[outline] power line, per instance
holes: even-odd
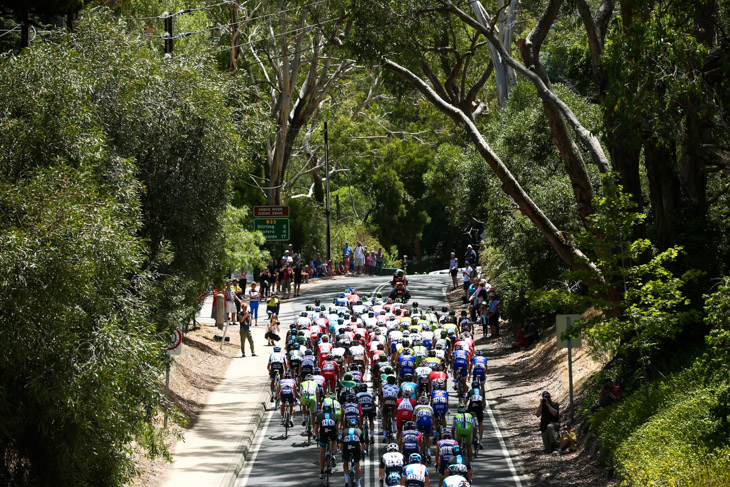
[[[214,54],[245,46],[246,46],[276,38],[289,34],[301,31],[309,30],[326,24],[334,21],[339,18],[332,18],[325,21],[315,24],[310,25],[287,31],[277,34],[271,37],[263,38],[250,41],[240,44],[234,46],[230,46],[214,51]],[[325,43],[318,47],[323,47],[326,43]]]
[[[0,34],[0,37],[2,37],[11,33],[19,29],[20,29],[20,25],[18,25],[11,29],[7,30],[0,31],[4,33]]]
[[[219,3],[193,8],[188,8],[180,10],[176,12],[170,13],[164,12],[158,16],[138,17],[121,17],[122,19],[127,20],[153,20],[162,19],[170,17],[174,17],[179,15],[186,14],[198,11],[211,9],[219,6],[234,3],[233,0],[225,0]]]

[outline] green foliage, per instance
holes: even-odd
[[[222,235],[225,242],[224,247],[224,254],[219,258],[214,260],[218,263],[219,269],[214,275],[224,275],[230,268],[249,270],[262,267],[269,258],[268,252],[262,250],[261,246],[266,240],[260,232],[253,232],[245,230],[247,220],[248,210],[244,208],[237,208],[229,204],[223,218]]]
[[[119,485],[131,477],[134,465],[128,453],[129,443],[136,437],[144,437],[155,451],[166,452],[163,443],[149,435],[149,425],[162,400],[159,380],[162,364],[163,341],[147,318],[143,302],[128,291],[136,287],[142,296],[150,282],[141,271],[144,260],[144,244],[137,236],[140,186],[126,188],[125,198],[119,201],[107,182],[87,170],[58,162],[45,169],[38,169],[18,183],[2,182],[0,193],[0,323],[0,402],[4,417],[0,435],[0,477],[5,485],[50,485],[107,486]]]
[[[705,322],[711,329],[705,340],[708,348],[704,356],[707,367],[707,371],[709,375],[720,377],[727,377],[730,372],[730,278],[723,278],[722,282],[712,294],[705,296]]]

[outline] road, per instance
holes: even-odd
[[[316,445],[307,446],[299,412],[295,411],[294,428],[289,430],[289,437],[284,439],[284,427],[279,424],[280,417],[278,411],[269,410],[255,439],[251,455],[236,483],[236,487],[269,487],[273,485],[280,487],[318,486],[324,484],[319,479],[318,457],[319,451]],[[525,485],[519,478],[509,454],[494,414],[489,406],[484,419],[483,449],[472,464],[474,474],[473,485],[481,487],[521,487]],[[445,291],[452,281],[448,275],[419,275],[409,277],[412,301],[418,301],[420,308],[434,305],[439,309],[445,305]],[[333,297],[351,284],[361,291],[371,291],[381,288],[385,283],[384,296],[389,290],[386,277],[354,277],[346,280],[342,279],[321,284],[317,287],[318,297],[323,304],[330,303]],[[378,487],[378,465],[385,448],[380,427],[376,422],[376,431],[380,433],[369,459],[360,465],[363,469],[362,487]],[[313,296],[291,299],[294,310],[291,316],[282,316],[282,324],[287,326],[289,318],[295,316],[314,300]],[[330,485],[343,485],[344,479],[338,455],[338,463]],[[429,469],[432,486],[438,487],[438,474],[433,464]],[[452,398],[451,410],[456,411],[456,403]],[[490,394],[487,402],[491,402]]]

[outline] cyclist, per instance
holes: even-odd
[[[474,356],[471,360],[470,368],[471,370],[472,380],[478,379],[482,386],[486,380],[486,376],[488,369],[487,358],[483,356],[482,350],[476,350]]]
[[[423,436],[425,440],[425,449],[426,463],[430,465],[431,457],[431,437],[433,429],[433,418],[434,412],[432,407],[430,406],[428,396],[422,395],[419,399],[416,407],[414,411],[417,426],[419,431]]]
[[[318,440],[320,449],[319,461],[320,469],[320,479],[324,479],[324,463],[326,450],[329,448],[330,452],[334,457],[335,447],[334,442],[337,440],[338,420],[332,409],[332,405],[325,402],[323,406],[322,412],[318,414],[315,424],[315,436]]]
[[[327,381],[326,391],[335,391],[336,381],[339,374],[339,367],[334,360],[334,356],[330,353],[326,355],[326,357],[321,366],[322,374]]]
[[[387,430],[391,427],[392,421],[395,417],[395,413],[397,405],[399,390],[398,386],[396,384],[396,379],[394,375],[388,375],[386,378],[386,383],[382,385],[381,392],[380,402],[382,406],[381,410],[382,416],[384,435],[387,439]],[[390,424],[386,423],[386,417]]]
[[[306,415],[310,415],[313,419],[318,410],[318,406],[321,401],[321,388],[315,380],[313,374],[308,374],[300,385],[301,391],[301,408],[303,417],[302,426],[305,426],[307,422]]]
[[[319,387],[318,408],[321,408],[322,401],[324,397],[324,389],[326,382],[326,378],[321,374],[321,370],[319,367],[315,367],[313,371],[313,379]]]
[[[449,406],[449,396],[447,391],[445,382],[440,378],[436,383],[435,387],[431,394],[431,403],[434,411],[434,415],[436,422],[439,426],[440,431],[446,430],[446,415],[448,414]]]
[[[343,430],[339,440],[342,445],[342,454],[343,468],[345,480],[345,484],[349,486],[349,463],[353,461],[354,465],[355,474],[357,481],[357,487],[360,487],[361,478],[360,461],[362,454],[361,444],[362,442],[362,432],[358,425],[358,419],[351,418],[346,422],[347,426]]]
[[[344,399],[342,407],[344,421],[341,423],[343,431],[349,424],[352,419],[356,420],[358,427],[362,427],[362,411],[354,393],[349,393]]]
[[[404,340],[404,347],[401,351],[398,356],[397,368],[399,379],[403,380],[407,374],[413,375],[415,371],[415,358],[412,354],[411,349],[406,347],[407,342]]]
[[[323,406],[329,404],[332,412],[335,414],[338,421],[341,421],[342,417],[342,407],[340,402],[336,400],[334,393],[331,392],[322,400]]]
[[[474,380],[472,383],[472,388],[467,395],[468,399],[467,400],[468,412],[478,421],[479,433],[479,446],[481,449],[481,445],[483,434],[483,417],[486,404],[486,400],[484,390],[481,386],[479,380]]]
[[[272,353],[270,355],[267,367],[270,377],[270,402],[275,402],[275,387],[274,387],[277,374],[281,377],[288,368],[286,356],[281,351],[281,347],[275,346]]]
[[[398,445],[394,443],[389,443],[386,448],[386,453],[382,456],[379,468],[379,477],[381,486],[386,482],[388,487],[394,485],[399,485],[404,464],[404,457],[402,453],[400,453]],[[397,476],[397,484],[390,483],[395,480],[395,476],[391,479],[390,475],[395,473]]]
[[[401,397],[409,397],[415,400],[417,396],[418,390],[418,386],[413,380],[413,374],[406,374],[402,383],[400,387],[400,393]]]
[[[399,439],[399,444],[404,457],[408,457],[413,453],[420,453],[423,449],[423,438],[413,421],[410,421],[405,424],[402,434]]]
[[[447,467],[453,455],[454,447],[459,444],[453,439],[448,431],[444,431],[437,443],[436,451],[438,459],[438,467],[437,469],[440,477],[440,481],[443,481]]]
[[[349,348],[350,360],[353,364],[357,364],[360,368],[360,370],[366,370],[368,363],[368,358],[365,347],[359,342],[356,342]]]
[[[446,373],[442,371],[442,364],[437,364],[433,366],[433,371],[429,375],[430,384],[429,385],[429,393],[436,389],[435,388],[436,383],[441,380],[446,384],[448,377]]]
[[[289,407],[289,427],[293,427],[293,421],[291,421],[294,411],[294,405],[298,396],[298,392],[296,380],[292,378],[291,373],[288,369],[284,374],[284,378],[280,380],[277,393],[280,400],[281,425],[284,425],[284,411],[285,407]]]
[[[422,394],[428,390],[429,380],[430,375],[432,371],[431,367],[425,365],[425,363],[415,369],[415,372],[418,394]]]
[[[352,380],[358,384],[362,382],[363,382],[363,374],[361,370],[359,365],[355,363],[351,363],[349,367],[350,368],[349,372],[352,376]]]
[[[469,482],[461,472],[459,468],[461,465],[450,465],[448,469],[448,476],[444,479],[442,483],[442,487],[470,487],[471,484]]]
[[[468,413],[466,407],[463,403],[460,403],[457,409],[458,413],[454,417],[452,423],[451,433],[455,440],[466,449],[468,459],[471,461],[472,457],[472,443],[474,435],[474,419],[472,414]]]
[[[374,442],[374,424],[375,410],[374,397],[372,393],[368,392],[368,387],[366,383],[362,383],[357,386],[357,392],[356,396],[358,404],[360,405],[363,417],[363,422],[369,421],[369,430],[370,434],[369,441],[372,445]],[[369,438],[365,437],[365,441],[367,442]]]
[[[289,368],[292,373],[293,377],[298,378],[301,370],[301,366],[303,354],[302,348],[299,343],[295,343],[291,345],[288,355]]]
[[[419,367],[428,354],[428,350],[422,343],[422,339],[418,338],[414,340],[413,347],[413,353],[415,360],[415,367]]]
[[[449,463],[448,470],[450,475],[458,474],[466,478],[470,482],[473,480],[473,474],[471,464],[461,453],[459,444],[454,445],[453,454]]]
[[[339,395],[338,393],[338,398],[340,402],[344,402],[345,398],[350,394],[354,394],[357,383],[353,379],[353,375],[349,372],[344,374],[343,380],[339,382],[338,387]]]
[[[399,438],[404,425],[404,424],[413,420],[413,412],[416,405],[416,401],[410,397],[402,397],[398,399],[396,409],[397,433]]]
[[[458,379],[462,391],[467,391],[466,382],[468,375],[468,352],[460,348],[455,350],[452,355],[453,359],[452,363],[453,365],[453,376],[456,381]],[[463,399],[460,395],[459,400]]]
[[[314,369],[316,364],[316,360],[312,350],[306,349],[303,356],[301,360],[301,367],[300,380],[305,377],[314,373]]]
[[[417,453],[414,453],[409,456],[409,464],[404,468],[402,484],[406,487],[428,487],[430,486],[427,467],[421,463],[421,455]]]

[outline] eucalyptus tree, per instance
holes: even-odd
[[[303,171],[288,175],[293,154],[299,149],[303,154],[308,150],[302,138],[334,86],[356,67],[354,61],[346,57],[341,45],[349,35],[351,23],[343,6],[336,2],[310,1],[305,0],[287,1],[282,0],[275,2],[261,2],[248,6],[241,6],[243,17],[250,19],[235,33],[241,42],[231,47],[239,49],[241,58],[235,57],[230,64],[241,71],[237,80],[252,87],[254,100],[265,105],[272,129],[266,141],[265,180],[259,187],[265,192],[268,204],[279,204],[293,182],[289,178],[312,173],[316,179],[322,166],[311,157],[305,162]]]

